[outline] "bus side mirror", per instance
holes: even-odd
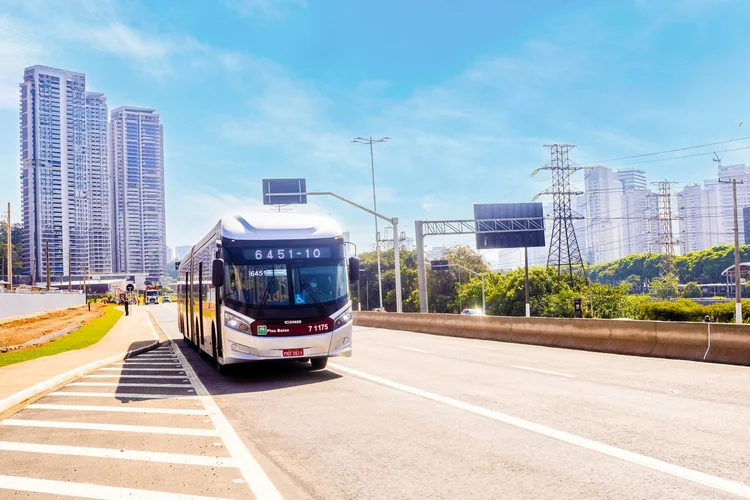
[[[353,283],[359,281],[360,277],[360,260],[356,257],[349,257],[349,267],[348,271],[349,275],[349,282]]]
[[[212,263],[212,286],[217,287],[223,286],[224,282],[224,259],[215,259]]]

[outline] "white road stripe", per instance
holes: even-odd
[[[176,357],[171,355],[167,356],[168,355],[140,355],[132,358],[128,358],[128,360],[143,361],[177,361]]]
[[[130,387],[153,388],[190,388],[191,384],[178,384],[138,383],[94,382],[74,382],[67,385],[70,386],[88,386],[111,387]]]
[[[397,346],[397,348],[408,350],[416,352],[425,353],[429,353],[429,351],[424,350],[417,348],[406,346]]]
[[[33,453],[73,456],[82,456],[111,459],[119,459],[198,466],[236,468],[237,464],[233,458],[155,452],[87,447],[0,441],[0,450],[5,451]]]
[[[174,362],[150,362],[126,361],[124,362],[113,363],[116,365],[127,366],[170,366],[174,367],[180,363],[176,361]]]
[[[191,436],[218,437],[219,435],[218,431],[211,429],[183,428],[156,426],[111,424],[99,423],[35,420],[17,419],[8,419],[0,421],[0,425],[6,426],[17,427],[47,428],[64,429],[90,430],[119,432],[142,433]]]
[[[750,486],[744,484],[666,462],[634,452],[622,449],[550,427],[498,412],[482,407],[406,385],[341,365],[329,363],[329,367],[342,372],[407,393],[454,407],[569,444],[628,462],[714,489],[750,499]]]
[[[159,408],[152,408],[121,406],[81,405],[45,404],[39,403],[35,403],[27,406],[26,408],[33,409],[49,410],[72,411],[91,411],[98,412],[131,413],[162,414],[169,415],[207,415],[208,411],[197,409],[181,409]]]
[[[192,494],[188,495],[158,491],[137,489],[114,487],[64,481],[59,481],[12,476],[0,475],[0,489],[37,493],[88,499],[115,500],[123,500],[136,498],[140,499],[187,500],[225,500],[217,497],[200,496]]]
[[[237,434],[219,408],[180,350],[176,348],[175,352],[182,362],[186,370],[189,379],[199,395],[204,407],[208,410],[211,421],[220,434],[222,440],[231,456],[236,460],[244,479],[248,484],[257,499],[262,500],[282,500],[283,498],[281,494]],[[171,344],[177,347],[174,341],[170,339]],[[153,325],[149,319],[152,329]],[[163,332],[165,330],[159,325]]]
[[[184,372],[183,368],[126,368],[102,368],[98,370],[101,371],[135,371],[164,372]]]
[[[48,396],[60,396],[83,397],[127,398],[132,399],[197,399],[198,397],[194,395],[168,394],[129,393],[119,392],[85,392],[63,391],[59,391],[48,394]]]
[[[512,368],[546,374],[559,376],[569,378],[575,378],[575,375],[559,372],[551,371],[529,367],[512,365]]]
[[[149,374],[138,375],[132,374],[95,374],[82,377],[83,379],[89,378],[124,378],[147,379],[181,379],[187,382],[186,375],[171,375]]]

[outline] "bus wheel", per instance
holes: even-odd
[[[328,357],[319,357],[315,358],[311,358],[311,365],[313,370],[322,370],[326,368],[328,360]]]
[[[212,328],[212,353],[213,363],[218,373],[222,374],[226,373],[227,367],[219,362],[218,358],[217,341],[216,332]]]

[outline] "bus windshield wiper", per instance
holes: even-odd
[[[272,276],[268,280],[262,297],[257,315],[259,317],[263,316],[265,306],[270,296],[269,291],[270,293],[271,286],[276,277]]]
[[[316,304],[323,315],[327,316],[327,310],[323,304],[317,296],[314,291],[306,281],[300,280],[301,284],[303,288],[313,299]]]

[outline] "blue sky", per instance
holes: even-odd
[[[473,203],[526,201],[549,185],[549,176],[529,174],[549,159],[544,143],[575,143],[571,158],[583,166],[602,159],[750,136],[750,101],[748,97],[750,38],[746,34],[750,3],[742,0],[505,1],[393,0],[181,0],[165,1],[71,0],[5,0],[0,7],[0,199],[19,207],[18,166],[18,84],[25,66],[41,64],[85,72],[89,89],[106,93],[111,108],[133,104],[157,109],[165,129],[168,245],[193,244],[225,212],[259,210],[262,177],[306,177],[309,190],[330,190],[364,204],[372,204],[368,147],[349,142],[356,136],[391,136],[390,142],[376,146],[376,176],[379,211],[401,219],[401,228],[412,234],[414,219],[471,218]],[[707,157],[640,164],[652,180],[668,179],[683,183],[715,177],[715,164]],[[340,219],[362,250],[373,243],[372,217],[335,201],[318,198],[304,210],[329,213]],[[725,163],[749,160],[746,150],[721,154]],[[445,238],[432,244],[454,244],[472,239]],[[750,145],[745,141],[718,146],[727,149]]]

